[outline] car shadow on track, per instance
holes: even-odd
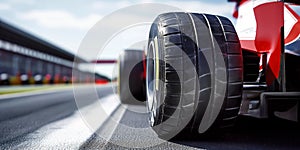
[[[278,119],[259,119],[248,117],[240,117],[237,122],[236,126],[231,129],[225,133],[220,135],[215,135],[214,137],[206,138],[199,137],[195,136],[186,140],[172,140],[172,142],[189,146],[197,148],[212,149],[300,149],[300,128],[299,123]]]

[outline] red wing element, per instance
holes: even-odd
[[[284,6],[283,2],[271,2],[263,4],[262,4],[254,8],[255,17],[257,22],[257,27],[255,41],[255,46],[257,50],[258,53],[268,53],[268,65],[266,71],[267,84],[270,85],[275,79],[279,77],[280,69],[281,44],[281,28],[283,27],[284,23],[284,15],[283,10]]]

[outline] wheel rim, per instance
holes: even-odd
[[[154,47],[153,40],[148,47],[147,60],[147,64],[146,81],[147,99],[147,107],[149,114],[149,121],[151,126],[153,126],[155,125],[156,111],[157,104],[155,96],[155,83],[156,85],[155,78],[155,58]]]

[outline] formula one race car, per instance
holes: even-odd
[[[228,0],[237,4],[233,16],[237,18],[236,29],[228,18],[215,15],[180,12],[172,12],[159,15],[151,26],[148,47],[145,53],[138,51],[125,51],[120,57],[119,61],[120,65],[119,90],[121,100],[126,101],[132,99],[145,100],[149,111],[149,121],[151,126],[158,135],[163,138],[172,138],[180,133],[187,132],[206,134],[217,131],[226,127],[233,126],[239,114],[261,118],[278,117],[295,121],[299,120],[300,80],[300,18],[297,13],[299,1],[293,0],[280,1],[274,0]]]

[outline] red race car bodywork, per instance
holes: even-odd
[[[295,48],[295,44],[292,48],[289,48],[289,45],[294,43],[298,41],[299,36],[300,26],[299,17],[297,13],[291,7],[297,8],[297,4],[296,6],[295,3],[285,3],[280,1],[270,0],[250,1],[252,0],[242,0],[237,2],[237,6],[233,14],[233,15],[237,20],[236,29],[240,39],[242,49],[256,53],[260,58],[260,69],[265,69],[266,83],[271,86],[275,79],[279,79],[281,75],[281,71],[282,63],[284,60],[283,53],[289,53],[295,55],[300,55],[300,47],[299,43]],[[262,57],[265,55],[267,57]],[[262,60],[265,58],[267,60]]]

